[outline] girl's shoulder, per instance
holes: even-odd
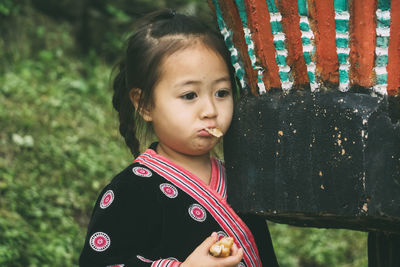
[[[160,178],[158,174],[151,170],[147,167],[137,162],[134,162],[128,166],[123,170],[116,175],[111,181],[110,184],[143,185],[149,185],[154,183]]]
[[[111,192],[111,194],[118,195],[123,199],[140,200],[149,199],[154,201],[157,196],[157,191],[154,189],[159,182],[160,176],[146,167],[136,162],[134,162],[120,172],[111,180],[109,184],[105,186],[100,194],[99,199],[102,195],[104,196],[107,192]]]

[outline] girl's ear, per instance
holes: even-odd
[[[138,88],[134,88],[130,90],[129,95],[131,101],[137,111],[142,117],[145,121],[149,122],[152,121],[152,118],[150,113],[149,110],[142,106],[139,110],[139,101],[141,96],[142,90]]]

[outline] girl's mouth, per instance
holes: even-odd
[[[206,131],[213,136],[214,136],[218,138],[222,137],[223,135],[222,131],[218,128],[205,128]]]

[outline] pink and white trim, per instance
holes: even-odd
[[[178,261],[173,259],[159,259],[161,260],[154,261],[151,266],[152,267],[179,267],[181,263],[181,262]]]
[[[140,260],[147,263],[151,263],[151,267],[176,267],[180,266],[181,262],[176,259],[171,257],[166,259],[161,259],[154,261],[144,258],[143,256],[137,255],[136,257]]]
[[[248,228],[232,209],[226,201],[222,194],[218,193],[193,174],[158,154],[153,149],[148,149],[134,161],[137,162],[157,173],[195,199],[200,205],[206,209],[228,235],[234,237],[237,246],[243,248],[244,252],[244,260],[247,266],[261,266],[261,262],[259,258],[258,251],[253,236]],[[220,191],[226,191],[224,179],[221,179]]]
[[[209,187],[217,192],[222,198],[226,199],[226,189],[225,170],[223,162],[215,158],[211,158],[212,170],[211,179]]]

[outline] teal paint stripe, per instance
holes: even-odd
[[[391,1],[389,0],[379,0],[378,5],[378,9],[385,10],[390,10],[391,5]]]
[[[349,81],[348,72],[345,70],[339,70],[339,82],[342,83],[347,83]]]
[[[212,0],[214,6],[216,11],[217,21],[218,25],[221,31],[225,26],[225,23],[223,19],[219,5],[218,0]]]
[[[379,36],[377,36],[376,42],[378,47],[387,48],[388,48],[389,44],[389,37]]]
[[[380,56],[377,56],[376,58],[376,62],[375,62],[377,67],[382,67],[387,66],[388,62],[388,55],[384,55]]]
[[[348,56],[350,55],[343,53],[338,53],[338,58],[339,64],[346,64],[347,62]]]
[[[309,79],[309,81],[310,83],[314,83],[315,81],[315,73],[309,71],[307,72]]]
[[[376,43],[376,47],[380,49],[380,53],[376,52],[375,62],[376,84],[374,87],[375,91],[381,94],[386,94],[387,78],[387,72],[386,68],[388,63],[388,51],[390,35],[390,10],[391,0],[378,0],[377,11]],[[382,15],[384,11],[387,15]],[[383,53],[384,50],[387,53]],[[386,16],[389,15],[389,18]]]
[[[302,22],[300,22],[300,23],[299,27],[300,25],[300,30],[302,31],[306,31],[306,32],[311,30],[309,24]]]
[[[278,21],[274,21],[270,22],[272,33],[275,34],[282,32],[282,26],[280,22]]]
[[[275,46],[276,50],[283,51],[281,50],[285,50],[285,45],[284,41],[280,40],[278,41],[273,41],[273,42]]]
[[[287,72],[286,72],[279,71],[279,75],[281,79],[283,82],[291,80],[289,78],[289,76]]]
[[[349,5],[348,0],[334,0],[335,18],[336,44],[337,52],[337,56],[339,64],[339,91],[347,91],[349,88],[349,61],[348,63],[349,54],[348,49],[349,45],[349,41],[348,37],[342,37],[344,36],[348,36],[349,30],[349,19],[350,15],[348,11],[349,9]]]
[[[378,74],[380,75],[376,75],[376,80],[377,84],[382,85],[387,84],[387,74]]]
[[[276,6],[275,3],[275,1],[273,0],[266,0],[266,1],[268,8],[269,12],[271,13],[275,13],[279,12],[279,11]]]
[[[339,12],[348,11],[348,0],[334,0],[334,6],[335,12]]]
[[[249,90],[249,88],[245,80],[245,72],[242,64],[239,58],[239,55],[237,50],[234,46],[232,35],[232,34],[228,29],[222,16],[221,10],[219,5],[218,0],[212,0],[214,7],[215,7],[217,19],[217,23],[222,34],[224,38],[226,46],[230,52],[231,56],[231,61],[235,69],[235,73],[240,82],[241,85],[243,89]]]
[[[311,62],[312,61],[311,56],[309,52],[305,52],[304,51],[303,56],[305,60],[306,65],[309,65]]]
[[[315,52],[314,35],[311,29],[308,18],[309,12],[308,14],[308,9],[307,0],[297,0],[298,8],[298,12],[300,17],[299,28],[302,35],[301,39],[302,41],[303,55],[307,68],[307,73],[312,93],[313,92],[319,90],[319,85],[317,82],[315,71],[315,63],[312,59]]]
[[[254,44],[251,38],[250,30],[247,27],[247,17],[246,8],[243,0],[235,0],[235,2],[238,8],[241,21],[242,21],[242,26],[244,31],[245,41],[247,45],[248,49],[249,56],[252,63],[252,67],[255,68],[256,59],[255,57],[254,48]]]
[[[251,36],[249,34],[245,34],[245,41],[247,45],[251,44],[252,42]]]
[[[286,66],[286,57],[282,55],[277,55],[276,57],[276,61],[278,65]]]
[[[349,22],[350,21],[346,20],[337,19],[336,21],[335,19],[335,24],[336,32],[338,32],[343,33],[348,32],[349,26]]]
[[[308,16],[308,9],[306,0],[298,0],[298,12],[300,16]]]
[[[252,66],[252,68],[258,71],[257,84],[259,93],[261,94],[265,92],[265,87],[263,83],[263,75],[264,69],[258,66],[257,65],[257,61],[254,49],[254,43],[252,39],[250,30],[247,26],[247,21],[248,21],[247,17],[246,8],[245,4],[243,0],[235,0],[236,6],[238,7],[240,19],[241,19],[246,43],[249,56]]]
[[[379,28],[390,27],[390,19],[377,19],[377,25]]]
[[[244,2],[240,0],[235,0],[236,5],[238,9],[240,18],[244,27],[247,27],[247,19],[246,8]]]
[[[345,38],[337,38],[336,41],[336,46],[339,48],[347,48],[349,44],[349,40]]]
[[[283,30],[282,26],[281,21],[273,19],[275,20],[271,21],[270,22],[271,29],[273,36],[277,39],[273,41],[276,55],[275,56],[275,60],[279,68],[279,75],[282,85],[282,89],[287,90],[291,89],[292,83],[292,79],[290,71],[290,67],[287,64],[287,58],[286,54],[287,54],[285,41],[281,39],[282,34],[284,36]],[[275,0],[266,0],[266,1],[271,18],[273,17],[278,18],[276,17],[281,17],[279,10],[275,4]]]
[[[302,37],[301,40],[302,38],[302,44],[305,45],[311,44],[311,40],[310,39],[306,37]]]

